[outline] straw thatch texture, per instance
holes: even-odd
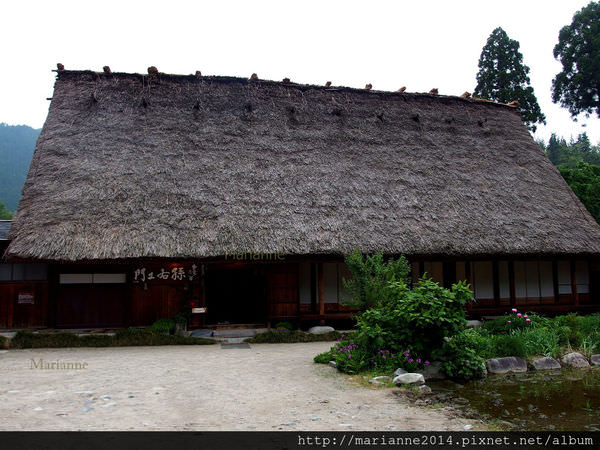
[[[199,258],[223,255],[228,251],[282,252],[291,255],[346,253],[358,245],[362,250],[407,255],[600,254],[600,229],[528,133],[515,108],[453,97],[329,88],[220,77],[114,74],[60,71],[48,117],[38,143],[11,232],[10,257],[69,261],[156,257]]]

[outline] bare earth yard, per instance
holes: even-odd
[[[301,344],[252,344],[251,349],[223,348],[219,345],[207,346],[185,346],[14,350],[0,352],[0,429],[6,430],[350,430],[462,430],[468,420],[450,418],[444,411],[410,406],[392,393],[393,389],[372,389],[356,386],[348,382],[348,377],[327,366],[312,363],[312,356],[329,348],[332,343],[321,342]],[[43,370],[32,367],[32,359],[38,362],[40,358],[47,362],[58,361],[87,363],[87,370]]]

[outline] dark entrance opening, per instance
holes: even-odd
[[[207,267],[205,274],[205,301],[207,309],[206,324],[210,325],[223,324],[239,324],[266,323],[266,278],[264,268],[260,266],[239,266],[235,265]]]

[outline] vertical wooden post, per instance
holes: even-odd
[[[559,303],[559,293],[558,272],[558,264],[557,260],[553,260],[552,263],[553,288],[554,294],[554,301],[555,303]]]
[[[515,281],[514,260],[513,262],[512,260],[508,262],[509,287],[510,295],[510,302],[511,306],[514,306],[516,302],[515,285]]]
[[[579,306],[579,296],[577,291],[576,278],[576,263],[574,259],[570,261],[571,283],[572,297],[575,306]]]
[[[319,261],[318,266],[318,292],[319,308],[320,322],[323,326],[325,322],[325,306],[324,293],[323,270],[323,263]]]

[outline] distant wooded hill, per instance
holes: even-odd
[[[0,123],[0,202],[4,203],[7,209],[13,212],[16,211],[21,192],[29,167],[40,130],[23,125],[15,126]]]

